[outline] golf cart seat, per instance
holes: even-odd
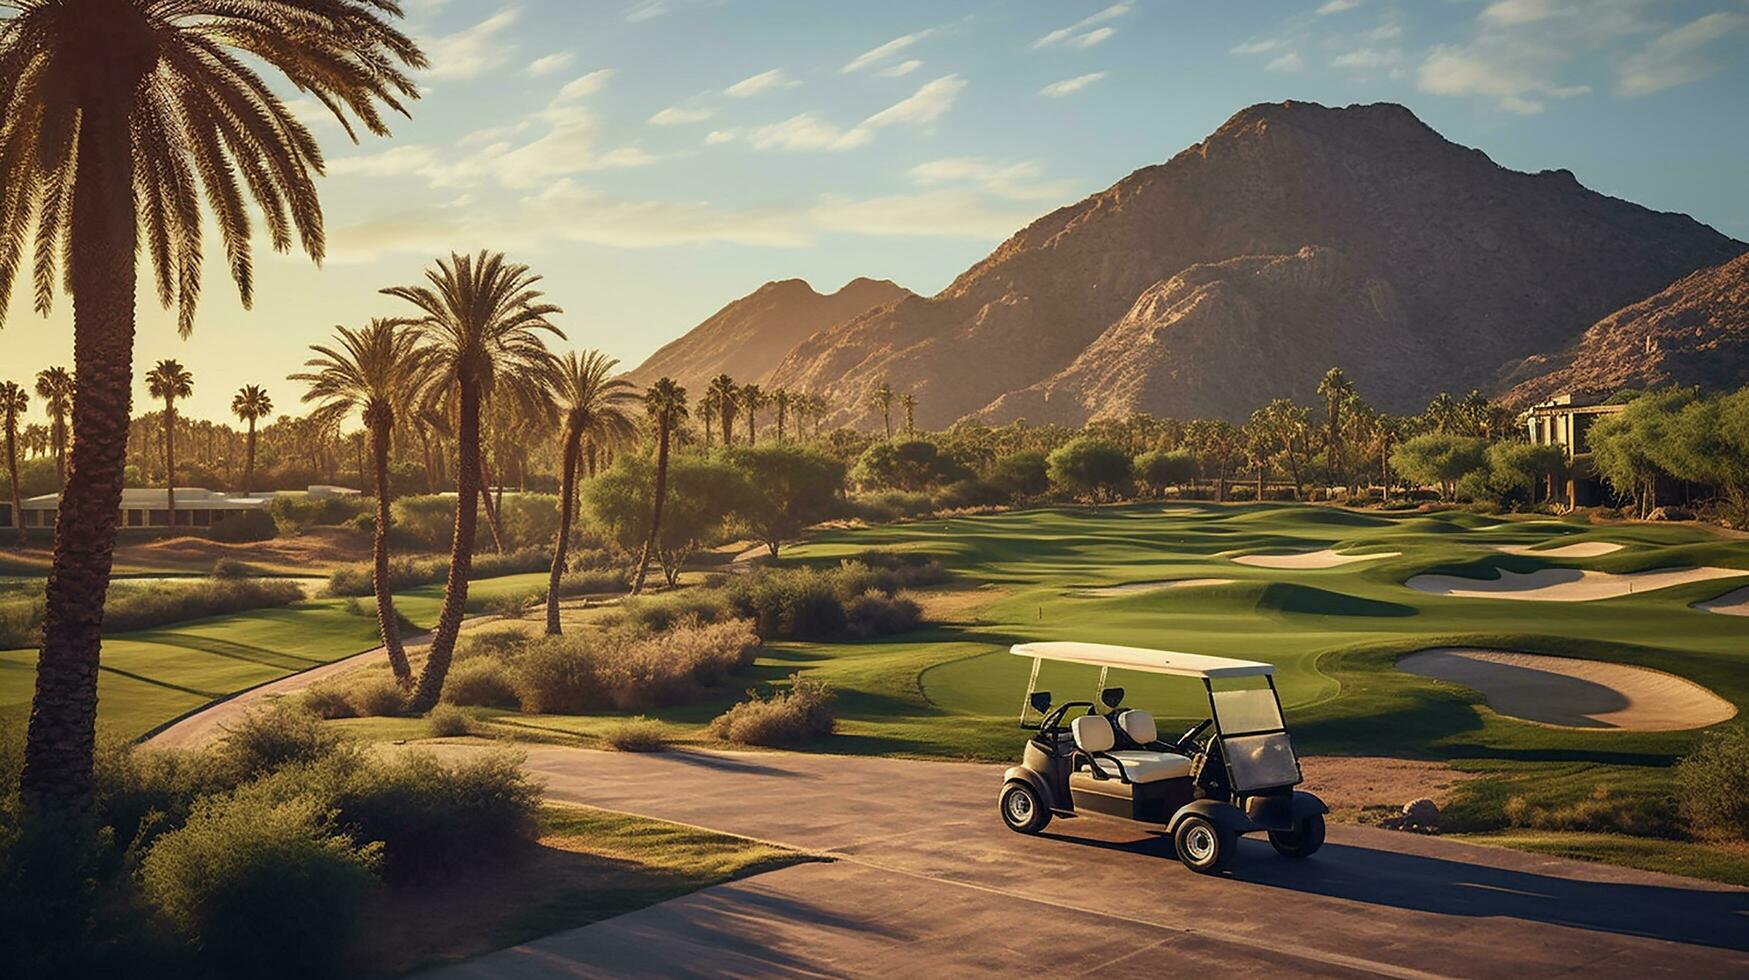
[[[1108,716],[1088,715],[1074,720],[1072,727],[1075,743],[1089,766],[1100,775],[1114,779],[1127,778],[1130,783],[1147,783],[1168,779],[1188,777],[1191,773],[1192,764],[1189,758],[1179,754],[1142,749],[1115,750],[1117,732]],[[1151,728],[1152,720],[1145,712],[1132,711],[1124,714],[1142,714]],[[1136,737],[1126,729],[1126,734]],[[1137,731],[1143,730],[1138,724]]]

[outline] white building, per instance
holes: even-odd
[[[250,494],[232,493],[189,487],[175,488],[175,527],[209,527],[239,513],[265,509],[277,496],[305,496],[323,498],[359,495],[356,489],[316,484],[303,491],[269,491]],[[119,518],[121,528],[163,528],[171,526],[167,490],[160,488],[130,488],[123,490]],[[53,528],[59,503],[59,494],[46,494],[21,501],[23,522],[25,528]],[[13,527],[9,506],[0,506],[0,528]]]

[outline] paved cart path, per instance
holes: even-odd
[[[799,754],[678,751],[649,755],[533,746],[527,766],[547,781],[547,796],[722,830],[821,853],[833,859],[765,873],[436,971],[445,979],[604,976],[959,976],[982,973],[1178,975],[1197,968],[1256,975],[1508,976],[1749,976],[1749,889],[1361,827],[1333,825],[1325,849],[1305,862],[1282,860],[1262,841],[1245,840],[1231,870],[1220,879],[1195,876],[1178,864],[1165,840],[1136,825],[1094,817],[1055,820],[1041,837],[1023,837],[1002,827],[995,806],[1001,766]],[[448,754],[475,750],[452,742],[435,748]]]

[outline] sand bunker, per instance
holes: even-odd
[[[1588,541],[1550,548],[1512,545],[1498,546],[1497,550],[1509,554],[1553,558],[1591,558],[1613,553],[1622,549],[1623,545],[1617,543],[1597,541]]]
[[[1472,688],[1482,694],[1490,708],[1503,715],[1548,725],[1580,728],[1643,731],[1668,731],[1705,727],[1734,717],[1735,707],[1706,688],[1676,676],[1641,667],[1571,658],[1467,648],[1437,648],[1412,653],[1398,661],[1399,669]]]
[[[1738,616],[1749,616],[1749,586],[1735,590],[1713,599],[1695,603],[1693,608],[1715,613]]]
[[[1185,506],[1163,508],[1161,513],[1167,516],[1180,517],[1193,517],[1202,516],[1205,512],[1202,508]]]
[[[1074,590],[1071,595],[1083,597],[1105,597],[1168,589],[1234,584],[1238,580],[1223,578],[1188,578],[1186,579],[1159,580],[1125,583],[1110,586],[1086,588]]]
[[[1499,578],[1491,580],[1449,575],[1425,574],[1414,576],[1404,584],[1425,593],[1442,596],[1564,602],[1592,601],[1648,592],[1699,581],[1749,575],[1748,570],[1708,566],[1619,573],[1551,567],[1523,574],[1500,568]]]
[[[1400,556],[1401,552],[1381,552],[1346,555],[1330,549],[1306,553],[1260,553],[1232,557],[1232,561],[1240,564],[1273,569],[1320,569],[1340,566],[1352,563]]]

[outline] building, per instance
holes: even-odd
[[[322,498],[359,495],[355,489],[317,484],[302,491],[273,491],[245,494],[180,487],[175,489],[175,527],[205,528],[247,511],[264,510],[278,496],[305,496]],[[130,488],[123,490],[119,518],[120,528],[171,528],[167,490],[160,488]],[[23,524],[26,528],[52,528],[55,523],[60,494],[46,494],[21,501]],[[0,509],[0,528],[15,527],[7,506]]]
[[[1565,495],[1569,507],[1594,506],[1603,502],[1606,496],[1606,488],[1596,475],[1591,463],[1591,450],[1587,436],[1590,428],[1598,419],[1624,411],[1625,404],[1604,403],[1600,397],[1567,393],[1533,406],[1521,416],[1532,444],[1560,446],[1569,464]],[[1560,495],[1551,486],[1549,496],[1553,498]]]

